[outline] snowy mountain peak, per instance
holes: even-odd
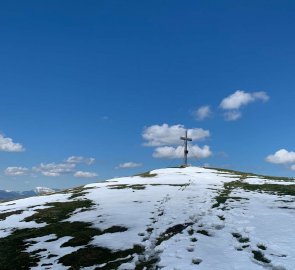
[[[34,190],[36,194],[41,195],[54,193],[56,191],[47,187],[36,187]]]
[[[209,270],[230,269],[249,270],[270,269],[293,270],[295,265],[295,234],[291,224],[295,224],[295,184],[294,179],[272,177],[215,169],[208,169],[196,167],[159,169],[136,176],[112,179],[102,183],[95,183],[54,194],[23,199],[0,204],[0,269],[119,269],[123,270],[164,269],[178,269],[185,270],[196,269]]]

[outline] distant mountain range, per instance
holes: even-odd
[[[45,187],[37,187],[33,190],[25,191],[14,191],[4,190],[0,190],[0,201],[14,200],[17,199],[23,198],[40,195],[49,194],[55,192],[56,190]]]

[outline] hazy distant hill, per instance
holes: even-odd
[[[196,269],[207,270],[257,270],[261,269],[280,270],[295,270],[295,233],[294,229],[295,219],[295,179],[261,176],[224,170],[189,167],[162,169],[156,170],[136,176],[114,179],[48,195],[28,198],[0,204],[0,270],[13,269],[101,269],[141,270],[145,269],[184,270]]]
[[[29,197],[39,195],[49,194],[55,192],[55,190],[45,187],[37,187],[33,190],[27,191],[21,191],[23,192],[16,191],[0,190],[0,201],[12,200],[16,199]]]

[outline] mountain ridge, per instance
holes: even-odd
[[[258,269],[292,270],[295,263],[294,234],[288,225],[294,222],[295,181],[289,178],[269,177],[225,170],[195,167],[158,169],[135,176],[111,179],[101,183],[95,183],[42,196],[27,198],[0,204],[0,264],[3,269],[150,269]]]

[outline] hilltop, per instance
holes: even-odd
[[[160,169],[135,176],[113,179],[47,195],[17,200],[0,204],[0,261],[1,269],[124,269],[176,269],[229,270],[233,269],[246,270],[266,269],[281,270],[292,270],[295,266],[295,233],[292,225],[295,224],[295,180],[290,178],[270,177],[224,170],[194,167]]]

